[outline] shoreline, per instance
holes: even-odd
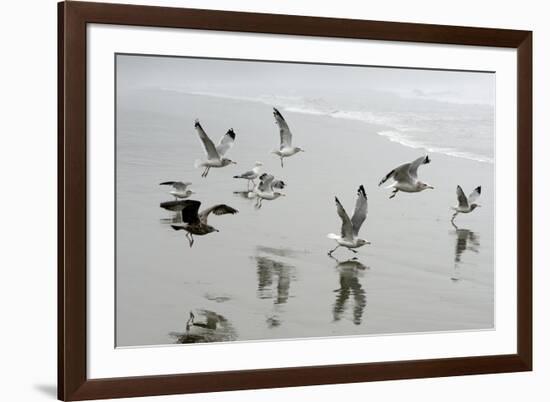
[[[164,89],[161,91],[171,92],[185,96],[194,96],[264,105],[277,108],[286,113],[292,113],[306,115],[310,115],[348,121],[354,121],[365,124],[369,126],[377,127],[376,134],[389,140],[405,147],[420,150],[424,149],[428,152],[486,163],[494,165],[494,159],[488,156],[472,154],[466,151],[455,149],[442,149],[434,145],[424,144],[419,139],[411,138],[405,138],[398,127],[388,124],[370,121],[367,119],[359,117],[362,112],[353,110],[347,111],[343,110],[323,111],[318,110],[301,108],[296,106],[280,105],[268,101],[269,96],[265,95],[261,95],[257,97],[235,96],[230,95],[191,91],[191,92]]]

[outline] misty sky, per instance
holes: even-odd
[[[219,93],[238,96],[277,95],[319,95],[325,91],[338,92],[342,94],[364,91],[379,91],[395,93],[401,96],[464,103],[477,103],[494,105],[494,73],[365,67],[266,62],[176,57],[117,55],[117,83],[119,91],[148,88],[158,88],[174,90]]]

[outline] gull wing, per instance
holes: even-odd
[[[343,207],[337,197],[335,197],[336,206],[337,208],[337,212],[342,221],[341,233],[341,237],[348,240],[353,240],[353,226],[351,221],[348,215]]]
[[[476,201],[478,201],[477,200],[481,194],[481,186],[479,186],[475,188],[470,195],[469,194],[468,201],[469,205],[470,205]]]
[[[351,220],[353,231],[354,236],[357,236],[362,225],[365,220],[367,215],[368,207],[367,196],[365,191],[363,185],[359,186],[355,208],[353,216]]]
[[[184,191],[193,183],[188,182],[174,181],[168,181],[166,182],[160,183],[160,185],[170,185],[179,191]]]
[[[220,156],[217,150],[212,141],[205,132],[202,127],[198,119],[195,122],[195,127],[203,144],[206,154],[209,160],[219,160]]]
[[[194,200],[188,200],[188,205],[184,207],[181,211],[182,221],[186,223],[191,224],[199,223],[199,216],[198,212],[201,202]]]
[[[460,185],[458,185],[456,191],[457,195],[458,203],[460,207],[468,208],[469,203]]]
[[[217,151],[220,157],[223,157],[232,146],[233,146],[236,136],[236,135],[231,127],[224,136],[222,136],[216,148]]]
[[[225,204],[218,204],[204,210],[199,214],[199,218],[202,223],[206,224],[207,222],[208,216],[210,213],[214,213],[216,215],[230,214],[234,214],[238,212],[239,211]]]
[[[418,158],[411,163],[409,169],[409,173],[412,178],[416,179],[417,177],[417,171],[420,165],[425,164],[427,164],[431,162],[428,155],[425,155],[425,156]]]
[[[251,170],[246,172],[245,172],[239,175],[234,176],[234,178],[242,178],[246,179],[255,177],[255,172]]]
[[[285,188],[286,187],[286,183],[284,181],[280,180],[273,180],[272,185],[271,185],[273,189],[277,189],[281,190]]]
[[[272,183],[274,179],[274,176],[266,173],[265,173],[260,176],[260,182],[258,186],[258,191],[263,192],[272,191]]]
[[[289,128],[287,123],[284,118],[279,111],[275,108],[273,108],[273,114],[275,118],[276,124],[278,125],[280,133],[280,149],[292,146],[292,134]]]
[[[385,176],[381,180],[378,185],[379,187],[391,178],[396,181],[404,182],[412,180],[411,179],[409,172],[410,167],[411,163],[406,163],[399,166],[391,171]]]

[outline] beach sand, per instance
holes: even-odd
[[[419,167],[419,177],[436,188],[415,194],[401,193],[389,200],[390,190],[377,187],[379,180],[394,167],[423,155],[425,150],[406,147],[376,133],[388,128],[326,116],[294,113],[280,109],[294,134],[294,143],[306,151],[285,160],[284,169],[270,150],[278,148],[279,134],[268,104],[156,90],[142,90],[120,94],[117,113],[117,183],[116,346],[158,345],[177,342],[191,311],[210,311],[229,322],[236,341],[292,338],[474,330],[488,330],[494,328],[494,164],[433,153],[430,164]],[[221,232],[197,238],[191,249],[183,233],[170,228],[172,213],[159,208],[160,202],[173,199],[159,183],[170,180],[193,181],[194,197],[206,206],[223,202],[239,210],[238,215],[211,216],[208,222]],[[359,249],[357,256],[340,247],[331,259],[326,253],[336,245],[326,234],[339,232],[341,224],[333,200],[336,195],[351,216],[359,184],[365,185],[369,204],[368,216],[359,236],[373,242]],[[286,197],[264,203],[262,210],[254,209],[253,202],[233,192],[246,190],[247,182],[231,177],[250,169],[257,160],[264,162],[264,170],[287,182]],[[194,168],[194,161],[205,156],[192,123],[197,117],[215,142],[232,126],[238,138],[227,156],[239,164],[212,170],[206,179],[200,178],[201,170]],[[481,209],[456,218],[457,229],[450,224],[457,183],[468,194],[475,186],[482,185]]]

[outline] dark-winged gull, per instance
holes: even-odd
[[[251,182],[254,186],[254,180],[260,176],[261,167],[264,166],[262,162],[257,161],[252,169],[242,174],[233,176],[233,178],[244,179],[248,180],[246,181],[249,187]]]
[[[275,179],[273,175],[265,173],[260,176],[260,181],[258,185],[249,193],[249,197],[257,199],[256,206],[258,209],[261,208],[263,200],[274,200],[282,196],[286,195],[280,191],[287,185],[281,180]]]
[[[185,234],[189,241],[189,245],[191,248],[194,242],[193,235],[203,236],[213,232],[220,232],[217,229],[209,225],[207,221],[210,213],[214,213],[215,215],[234,214],[238,212],[236,209],[224,204],[218,204],[210,207],[199,212],[199,208],[202,202],[194,200],[183,200],[181,201],[173,201],[172,203],[180,202],[182,221],[187,225],[171,225],[174,230],[184,230],[188,233]]]
[[[277,109],[273,107],[273,114],[275,118],[275,121],[279,128],[280,134],[280,146],[278,150],[273,150],[272,153],[276,154],[280,159],[282,168],[284,164],[283,161],[284,158],[292,156],[299,152],[304,152],[303,148],[292,146],[292,134],[285,119]]]
[[[342,221],[341,234],[339,235],[331,233],[327,237],[334,240],[339,244],[336,247],[328,252],[329,257],[337,249],[342,246],[348,248],[351,252],[358,253],[354,249],[370,243],[369,241],[359,238],[358,237],[359,231],[366,218],[368,205],[367,198],[363,185],[360,185],[357,194],[357,198],[354,213],[351,220],[336,196],[335,200],[338,214]]]
[[[174,196],[176,200],[179,199],[183,199],[187,198],[195,192],[188,188],[192,183],[190,182],[170,181],[160,183],[160,185],[168,185],[174,188],[169,193]]]
[[[231,164],[236,164],[236,162],[224,157],[228,150],[233,146],[236,136],[236,135],[232,128],[228,130],[224,136],[222,136],[219,143],[216,147],[203,129],[198,119],[195,122],[195,127],[203,144],[207,157],[206,161],[197,160],[195,164],[196,167],[203,167],[205,168],[201,176],[205,178],[208,174],[211,167],[218,168],[227,166]]]
[[[459,213],[469,213],[481,206],[475,202],[479,197],[481,193],[481,186],[476,187],[466,199],[466,197],[460,185],[458,185],[456,190],[458,202],[457,206],[452,208],[455,212],[451,218],[451,222],[454,223],[454,220]]]
[[[434,187],[428,184],[418,180],[417,172],[420,165],[427,164],[431,162],[428,155],[416,159],[410,163],[403,164],[389,172],[379,183],[379,187],[391,178],[395,182],[386,188],[393,188],[393,191],[389,198],[393,198],[399,191],[413,193],[422,191],[428,189],[434,189]]]

